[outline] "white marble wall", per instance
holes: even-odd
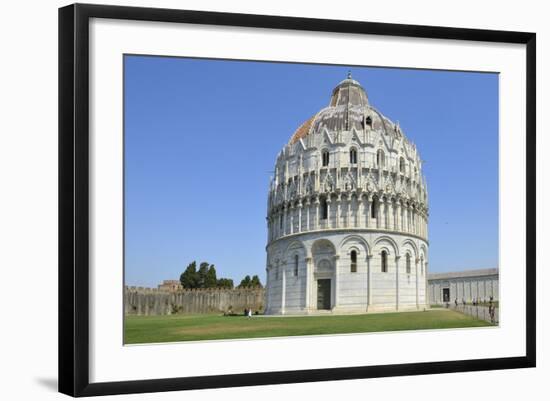
[[[397,234],[390,235],[359,229],[350,232],[346,230],[333,230],[298,234],[283,238],[268,245],[267,292],[267,303],[266,314],[292,314],[317,313],[317,279],[331,278],[331,312],[338,313],[421,309],[426,307],[425,289],[427,269],[427,244],[423,239]],[[351,250],[357,251],[357,272],[351,272]],[[388,272],[382,272],[381,263],[381,251],[387,252]],[[410,254],[411,266],[410,274],[406,270],[406,254]],[[295,258],[298,254],[298,270],[295,276]]]

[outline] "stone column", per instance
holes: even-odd
[[[295,208],[293,203],[291,203],[290,210],[290,234],[293,234],[294,232],[294,212]]]
[[[339,292],[340,288],[339,277],[339,255],[335,255],[334,258],[335,285],[334,294],[334,308],[338,308],[339,306]]]
[[[279,237],[280,225],[280,212],[277,210],[274,215],[275,220],[274,233],[274,239],[275,239]]]
[[[308,312],[309,311],[311,307],[311,298],[312,274],[312,259],[311,257],[307,257],[305,258],[306,264],[306,270],[305,301],[305,308]]]
[[[400,256],[396,256],[395,258],[396,278],[396,310],[399,310],[399,262]]]
[[[371,211],[372,194],[371,196],[370,194],[365,196],[365,206],[364,210],[365,222],[365,227],[368,228],[370,227]]]
[[[363,205],[362,196],[360,193],[356,198],[356,210],[355,223],[355,227],[360,227],[361,225],[361,217],[363,213]]]
[[[282,232],[282,236],[286,235],[286,227],[287,209],[289,207],[285,204],[283,208],[283,223]]]
[[[381,210],[381,201],[380,199],[376,199],[376,203],[374,198],[373,201],[374,203],[375,201],[375,212],[376,228],[380,228],[381,226],[380,218]]]
[[[383,197],[382,200],[383,198],[382,208],[381,206],[382,211],[381,228],[386,229],[388,228],[387,221],[387,215],[388,205],[387,198]]]
[[[415,289],[416,293],[416,306],[418,310],[419,308],[419,290],[418,285],[419,285],[418,266],[419,260],[417,257],[415,260],[415,269],[416,287]]]
[[[402,210],[401,200],[397,199],[399,200],[396,200],[397,209],[396,214],[396,231],[402,231],[402,220],[401,216]]]
[[[347,203],[346,220],[345,218],[346,223],[346,227],[350,227],[351,226],[350,222],[351,218],[351,202],[352,200],[351,193],[348,193],[347,199]]]
[[[401,224],[400,228],[402,232],[406,232],[406,206],[402,200],[401,205],[401,212],[400,214]]]
[[[314,229],[318,229],[319,227],[319,205],[320,203],[319,198],[317,195],[315,198],[314,204],[315,202],[315,216],[314,225]]]
[[[311,230],[310,223],[310,198],[308,197],[306,201],[306,231],[310,231]]]
[[[388,206],[387,229],[392,230],[393,230],[394,226],[394,209],[392,200],[390,199],[388,203]]]
[[[284,263],[282,266],[282,277],[281,304],[281,314],[285,315],[286,297],[286,266]]]
[[[296,232],[300,233],[302,230],[302,208],[303,206],[301,201],[299,201],[298,206],[298,231]]]
[[[372,268],[371,266],[373,254],[369,254],[368,256],[367,254],[367,310],[369,310],[372,306]]]
[[[341,212],[341,197],[340,193],[338,193],[336,201],[336,228],[340,228],[341,226],[340,218]]]
[[[326,201],[327,203],[327,227],[325,228],[330,228],[331,226],[331,202],[330,193],[327,197]]]

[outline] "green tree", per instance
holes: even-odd
[[[206,288],[206,279],[208,272],[209,268],[209,264],[206,262],[202,262],[200,265],[198,272],[198,288]]]
[[[251,280],[250,285],[252,287],[257,287],[261,288],[263,287],[259,278],[257,275],[254,275]]]
[[[221,288],[224,288],[233,289],[234,285],[233,280],[231,279],[225,278],[221,278],[217,280],[217,286]]]
[[[249,275],[246,275],[244,279],[242,280],[241,281],[238,287],[241,288],[243,288],[250,287],[251,283],[251,279]]]
[[[196,261],[194,261],[189,264],[184,272],[180,276],[180,282],[183,288],[197,288],[199,279],[198,274],[196,270]]]
[[[214,265],[210,265],[205,277],[205,288],[213,288],[217,286],[217,278],[216,271]]]

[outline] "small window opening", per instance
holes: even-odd
[[[387,253],[384,249],[381,254],[381,270],[382,272],[386,272],[388,271],[387,260]]]
[[[350,271],[353,273],[357,272],[357,252],[354,250],[352,250],[350,255],[351,259]]]

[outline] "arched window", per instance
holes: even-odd
[[[351,263],[350,266],[350,271],[353,273],[357,272],[357,252],[354,250],[352,250],[350,254]]]
[[[386,272],[388,271],[387,260],[387,253],[384,249],[381,253],[381,270],[382,272]]]
[[[323,150],[322,155],[322,165],[323,167],[327,167],[329,164],[329,154],[328,150]]]
[[[407,253],[406,256],[406,273],[409,274],[411,273],[411,258],[410,254]]]
[[[357,150],[355,148],[351,148],[350,151],[350,164],[356,164],[357,162]]]
[[[405,173],[405,159],[402,157],[400,157],[399,165],[399,169],[400,173]]]
[[[365,122],[368,127],[372,127],[372,118],[370,116],[366,116],[368,117],[365,120]]]
[[[385,156],[383,150],[379,149],[377,152],[377,160],[376,158],[377,166],[380,167],[384,167],[385,163]]]
[[[377,198],[373,198],[372,202],[371,203],[371,211],[370,209],[371,214],[371,218],[376,218],[376,203],[378,202]]]
[[[297,255],[295,255],[294,272],[294,276],[298,276],[298,272],[299,256]]]
[[[321,201],[321,219],[327,219],[328,217],[328,203],[326,199],[327,198],[322,198]]]

